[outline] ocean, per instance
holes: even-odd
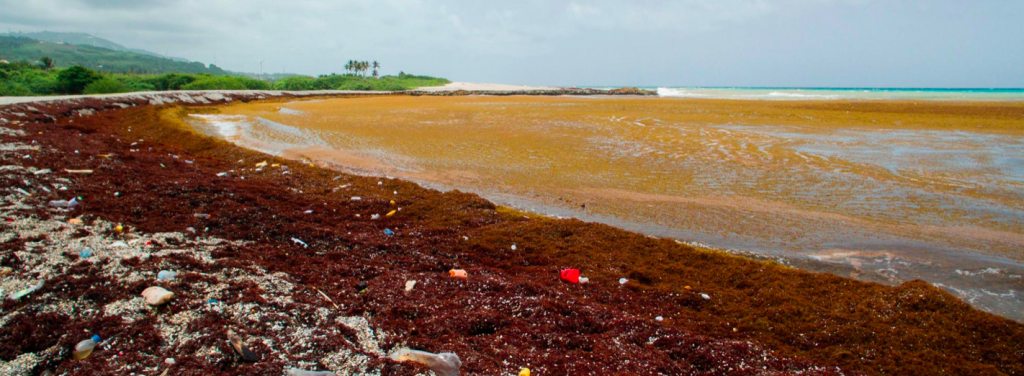
[[[838,88],[816,87],[803,88],[783,87],[641,87],[650,90],[656,90],[659,96],[667,97],[725,99],[770,100],[928,100],[951,101],[1024,101],[1024,89],[1020,88]]]

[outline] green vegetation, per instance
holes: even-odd
[[[99,47],[44,42],[26,38],[8,37],[0,37],[0,58],[13,62],[18,61],[37,62],[44,58],[51,58],[52,67],[64,68],[78,65],[106,73],[155,74],[176,72],[183,73],[202,73],[227,76],[228,72],[214,65],[207,66],[199,62],[190,62],[174,60],[130,51],[116,51]]]
[[[19,96],[69,94],[91,94],[148,91],[191,90],[284,90],[292,91],[323,90],[402,91],[420,87],[445,85],[449,80],[433,77],[402,74],[396,76],[370,77],[353,74],[337,74],[325,75],[315,78],[307,76],[292,76],[271,82],[240,76],[224,76],[204,74],[171,73],[156,75],[118,74],[103,73],[79,66],[49,69],[45,63],[18,62],[6,64],[0,62],[0,96]]]
[[[7,59],[10,63],[0,62],[0,96],[17,96],[71,94],[92,94],[149,91],[190,90],[287,90],[291,91],[322,90],[402,91],[428,86],[437,86],[449,83],[446,79],[401,73],[396,76],[379,76],[379,62],[350,60],[345,66],[348,73],[316,76],[280,75],[278,80],[257,79],[260,76],[232,74],[213,65],[207,67],[197,62],[184,62],[127,51],[116,51],[98,47],[42,42],[25,38],[0,36],[0,59]]]

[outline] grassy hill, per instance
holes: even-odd
[[[66,44],[42,41],[24,37],[12,36],[1,36],[0,41],[0,59],[5,59],[11,62],[34,62],[45,56],[54,59],[57,67],[81,66],[106,73],[154,74],[171,73],[184,73],[226,75],[230,73],[213,65],[207,66],[201,63],[176,60],[129,51],[116,51],[108,48],[85,45]]]
[[[145,55],[160,57],[182,62],[190,62],[190,60],[186,59],[162,55],[157,53],[141,49],[129,48],[109,40],[97,37],[87,33],[69,32],[59,32],[44,31],[40,32],[21,32],[4,34],[0,34],[0,36],[22,37],[41,41],[104,48],[115,51],[133,52]]]

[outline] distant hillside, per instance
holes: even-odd
[[[59,32],[44,31],[40,32],[17,32],[5,34],[0,34],[0,36],[22,37],[42,41],[67,44],[105,48],[111,50],[116,51],[133,52],[151,56],[160,57],[182,62],[190,62],[190,60],[182,58],[167,56],[142,49],[129,48],[112,41],[94,36],[86,33],[72,32]]]
[[[230,73],[213,65],[208,67],[201,63],[180,61],[126,50],[120,51],[98,46],[102,45],[124,47],[112,42],[96,38],[96,46],[48,42],[18,36],[0,36],[0,58],[15,62],[21,61],[32,62],[46,56],[54,59],[58,68],[79,65],[102,72],[117,73],[156,74],[176,72],[181,73],[205,73],[217,75],[226,75]],[[88,36],[87,34],[71,33],[60,33],[66,35]]]

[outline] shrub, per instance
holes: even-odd
[[[57,76],[57,87],[60,92],[71,94],[81,94],[86,86],[95,81],[99,80],[102,77],[94,71],[80,66],[73,66],[59,72]]]
[[[83,91],[86,94],[100,94],[117,93],[129,91],[125,85],[115,79],[107,77],[94,81],[86,86]]]
[[[354,81],[349,81],[345,82],[336,88],[339,90],[348,90],[369,91],[374,89],[372,85],[367,82],[358,81],[352,80]]]
[[[315,81],[312,77],[302,76],[294,76],[278,80],[273,83],[274,90],[289,90],[294,91],[307,90],[311,90]]]
[[[246,90],[247,88],[242,82],[231,77],[223,76],[210,76],[208,77],[204,77],[181,87],[180,90]]]
[[[28,96],[33,94],[31,90],[23,85],[19,83],[13,82],[0,82],[0,96]]]

